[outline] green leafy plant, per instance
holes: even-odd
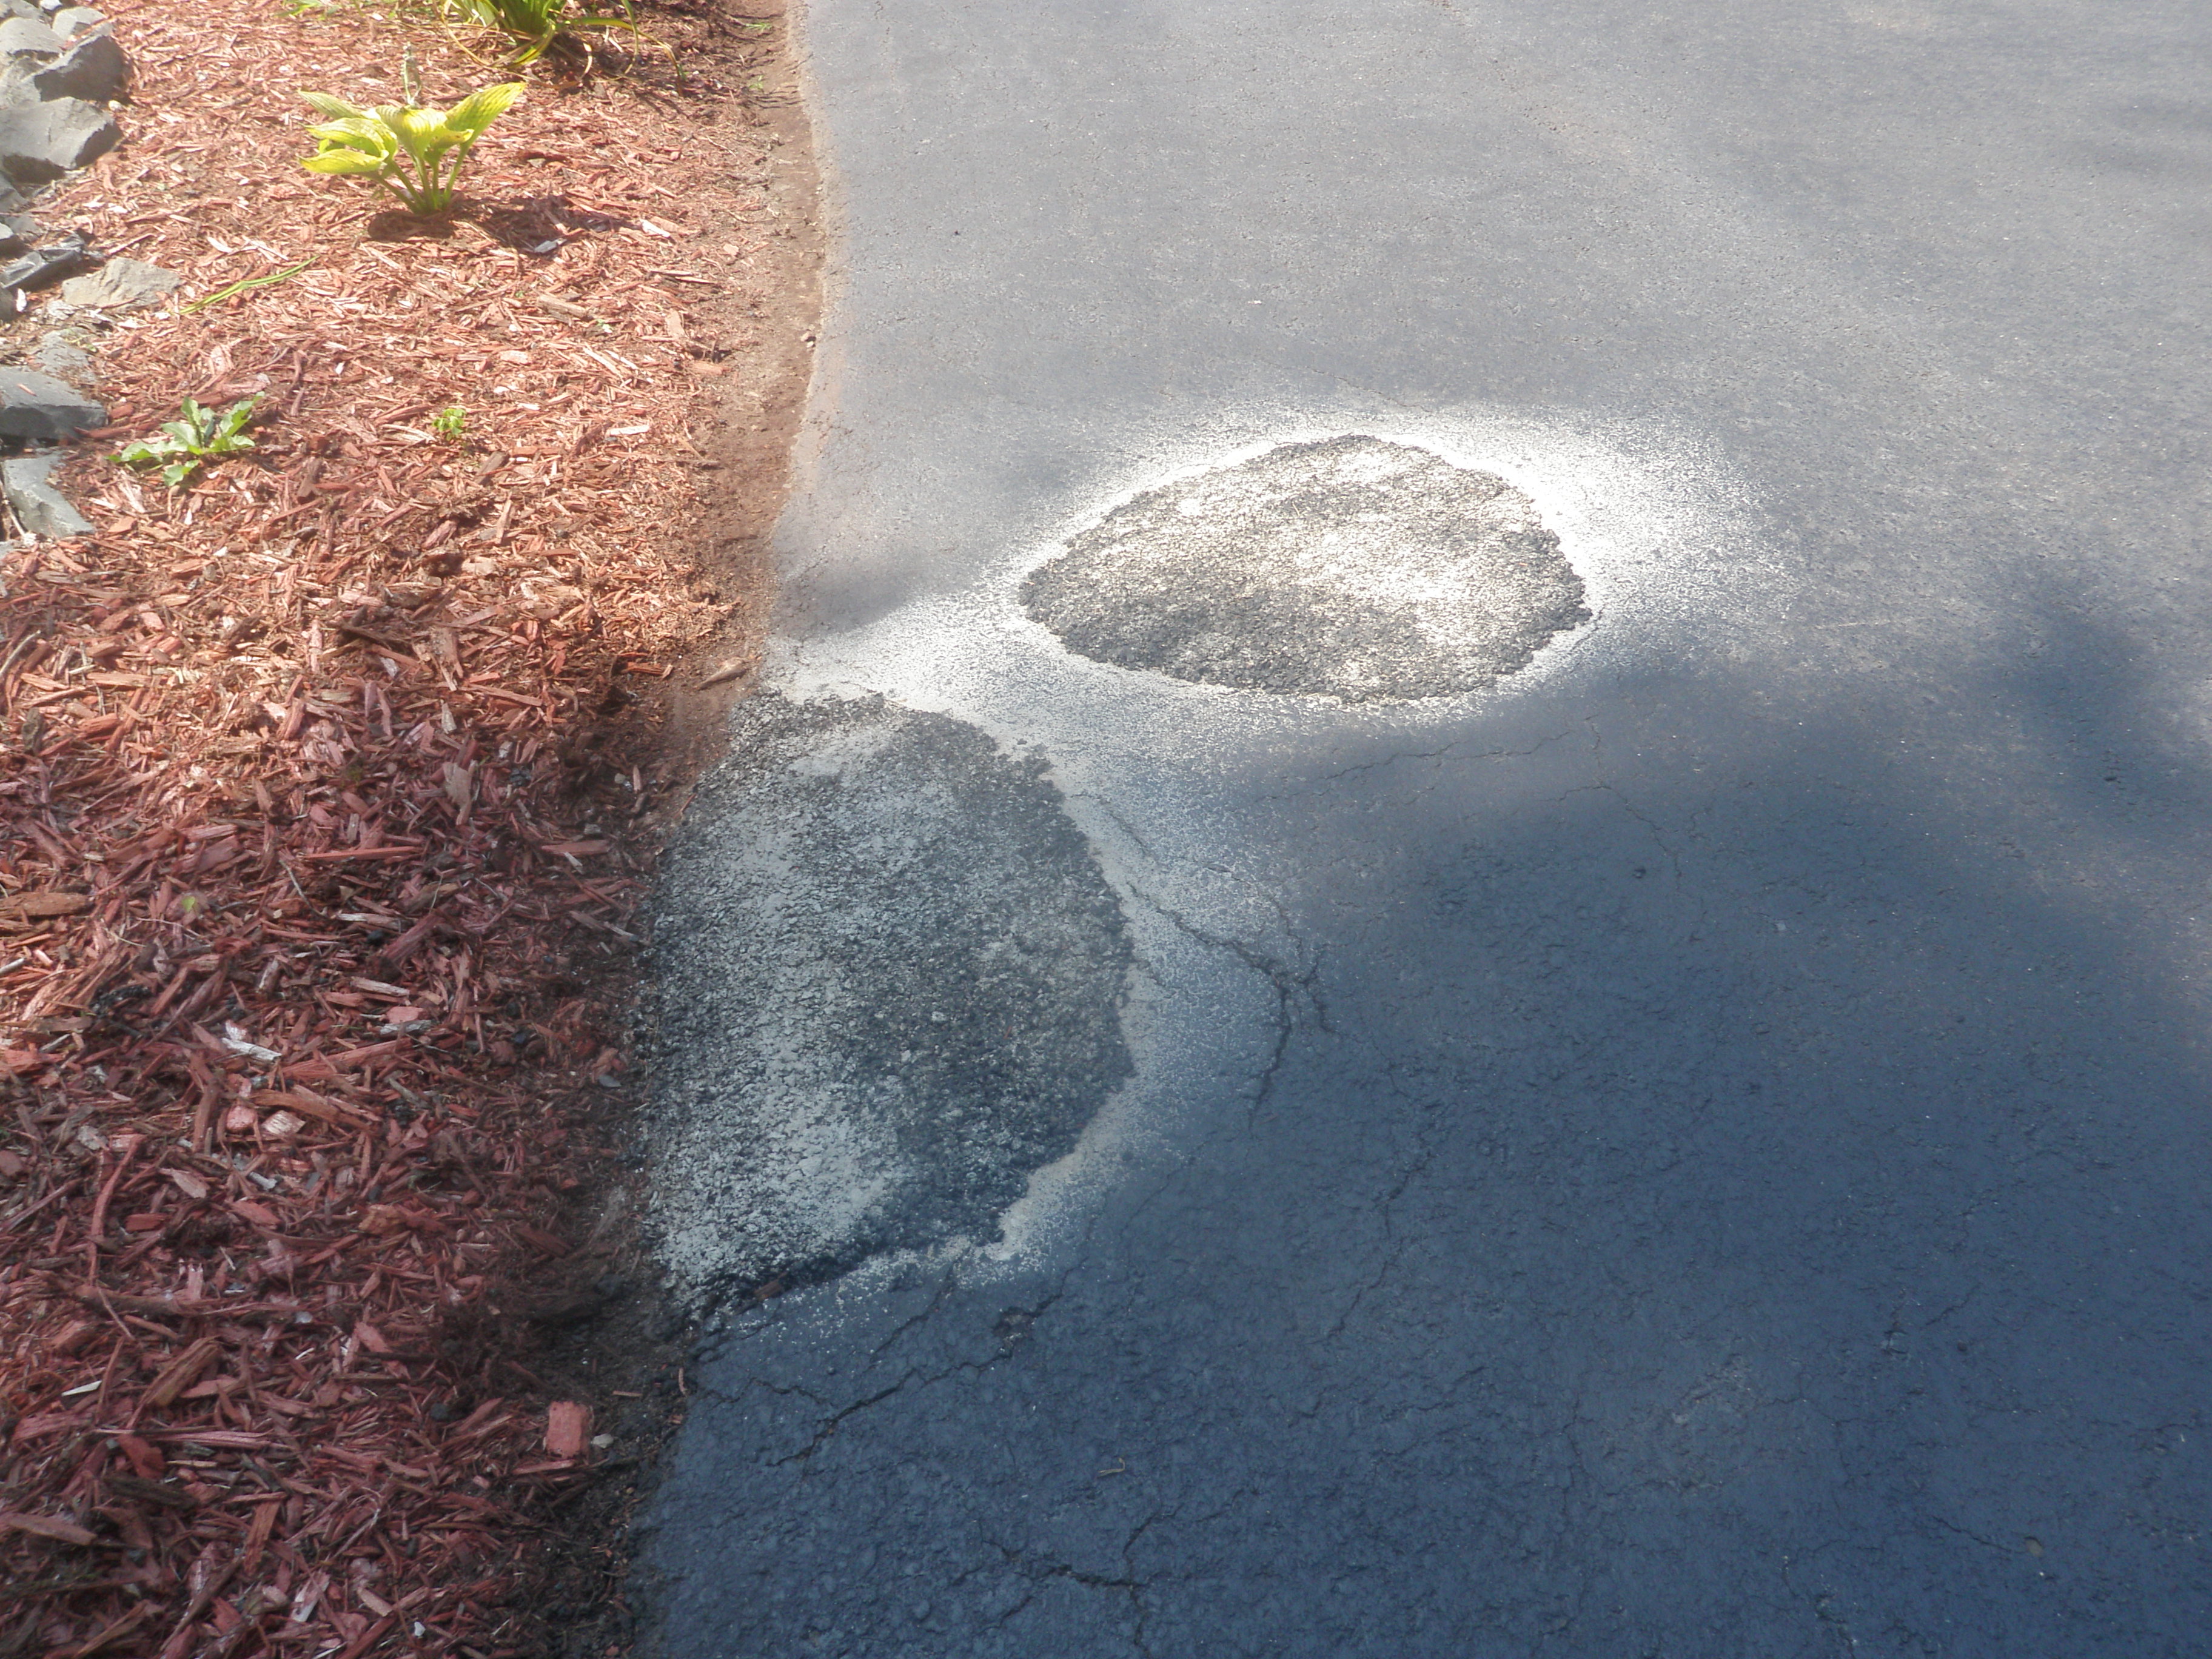
[[[156,435],[129,444],[116,458],[125,465],[140,467],[161,465],[161,477],[172,488],[181,484],[200,464],[257,447],[246,431],[258,400],[258,393],[236,403],[219,415],[188,397],[183,399],[180,419],[164,423]]]
[[[410,103],[361,109],[328,94],[302,91],[301,97],[330,119],[308,130],[319,143],[317,154],[303,159],[302,167],[313,173],[366,178],[396,194],[409,210],[419,216],[440,215],[452,207],[457,177],[471,148],[494,122],[523,95],[523,84],[510,82],[484,87],[445,112]]]
[[[629,15],[617,16],[569,12],[570,0],[447,0],[451,9],[469,21],[506,33],[517,43],[509,60],[518,66],[528,65],[554,49],[574,49],[576,30],[622,28],[635,31],[640,27]]]
[[[464,406],[453,405],[443,410],[431,418],[430,428],[439,438],[450,441],[459,442],[465,435],[467,413]]]

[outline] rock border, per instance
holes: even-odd
[[[58,0],[0,0],[0,318],[20,325],[30,313],[32,295],[58,286],[61,293],[43,309],[55,324],[82,314],[101,327],[107,313],[159,303],[179,285],[174,275],[139,261],[101,255],[82,230],[52,236],[31,210],[41,191],[115,149],[125,137],[112,109],[127,96],[132,66],[104,13]],[[31,345],[9,342],[13,361],[0,368],[0,447],[14,451],[0,465],[0,489],[16,541],[86,534],[92,526],[50,482],[63,444],[107,425],[106,408],[90,391],[96,334],[78,327],[47,330]]]

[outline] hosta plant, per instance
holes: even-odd
[[[180,419],[165,423],[155,435],[130,444],[116,456],[125,465],[144,467],[161,464],[162,479],[172,487],[179,486],[202,463],[257,447],[246,431],[258,401],[258,394],[239,401],[219,415],[189,397],[183,398]]]
[[[309,172],[362,177],[392,191],[411,213],[424,216],[444,212],[452,207],[458,175],[471,149],[495,119],[523,95],[524,85],[513,82],[483,88],[444,112],[407,103],[361,109],[331,94],[302,91],[301,97],[328,120],[308,130],[319,143],[317,153],[301,162]]]
[[[630,18],[569,12],[569,0],[447,0],[451,9],[475,24],[505,33],[517,43],[511,61],[518,66],[527,65],[557,46],[576,47],[572,31],[582,29],[637,28]]]

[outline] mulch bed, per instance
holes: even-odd
[[[531,1582],[531,1544],[611,1454],[593,1443],[597,1401],[539,1374],[526,1328],[562,1310],[607,1256],[588,1201],[621,1180],[604,1123],[624,1070],[621,998],[654,829],[683,779],[655,767],[656,693],[685,653],[711,642],[707,678],[742,679],[748,617],[701,586],[685,538],[702,511],[701,432],[753,345],[738,320],[746,258],[784,230],[763,213],[769,143],[748,112],[747,65],[780,50],[780,28],[703,9],[651,13],[652,44],[621,76],[550,68],[479,149],[463,212],[442,227],[381,216],[356,187],[305,175],[298,86],[391,100],[405,40],[436,103],[488,81],[489,40],[396,12],[206,0],[108,8],[139,69],[125,144],[35,210],[185,278],[164,307],[113,320],[98,361],[113,427],[60,477],[98,533],[0,554],[0,1655],[523,1654],[545,1643],[514,1593]],[[190,394],[212,404],[259,394],[258,448],[172,489],[111,459]],[[0,352],[73,325],[34,302]]]

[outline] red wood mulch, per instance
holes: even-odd
[[[607,975],[632,952],[649,816],[664,786],[629,693],[722,625],[724,611],[689,590],[683,539],[699,503],[691,426],[750,342],[723,329],[721,275],[773,232],[745,230],[769,152],[715,73],[767,30],[732,31],[709,11],[656,15],[658,45],[697,62],[564,90],[547,75],[484,143],[453,234],[373,241],[361,191],[303,174],[295,86],[390,99],[401,27],[364,9],[205,1],[109,8],[139,67],[127,144],[38,210],[183,276],[180,293],[108,335],[100,365],[117,433],[85,450],[64,479],[98,533],[0,556],[0,1656],[517,1653],[529,1626],[503,1601],[540,1515],[592,1465],[589,1402],[558,1400],[496,1335],[498,1299],[528,1294],[579,1242],[559,1231],[607,1170],[577,1103],[622,1070]],[[191,393],[218,401],[260,392],[259,449],[171,491],[110,459]],[[456,38],[419,17],[405,27],[435,102],[489,78]],[[283,280],[192,309],[225,285],[298,266]],[[36,303],[0,349],[57,325]],[[468,411],[459,442],[429,423],[449,407]]]

